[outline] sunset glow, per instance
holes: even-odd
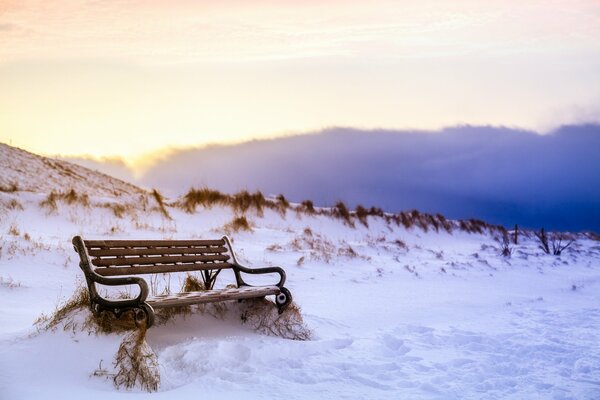
[[[45,154],[119,156],[133,161],[142,154],[170,147],[200,146],[209,143],[229,143],[337,126],[432,129],[455,124],[484,124],[516,126],[543,131],[564,123],[600,121],[600,4],[596,1],[502,1],[308,2],[235,1],[203,2],[184,1],[162,2],[0,1],[0,141]]]

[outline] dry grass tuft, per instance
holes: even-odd
[[[300,309],[295,303],[291,303],[282,314],[279,314],[275,305],[270,301],[263,298],[261,299],[254,299],[245,301],[242,306],[241,320],[258,332],[272,336],[276,336],[293,340],[310,340],[313,334],[311,330],[306,326],[303,320]]]
[[[215,205],[228,205],[228,196],[218,191],[204,187],[200,189],[191,189],[184,197],[180,205],[187,213],[194,213],[196,209],[199,205],[209,209]]]
[[[371,207],[368,211],[368,215],[382,218],[386,217],[384,212],[381,208],[375,207]]]
[[[333,215],[338,218],[343,220],[348,226],[353,227],[355,226],[351,218],[350,212],[346,206],[342,201],[338,201],[335,205],[332,211]]]
[[[252,194],[245,190],[228,197],[228,202],[232,207],[235,212],[243,214],[252,208],[254,208],[258,216],[263,216],[264,212],[263,210],[266,204],[266,200],[262,193],[258,191]]]
[[[16,199],[12,199],[6,203],[5,204],[6,208],[10,210],[20,210],[20,211],[24,210],[24,208],[22,204]]]
[[[249,222],[245,216],[238,216],[224,226],[224,230],[228,232],[250,231],[251,233],[252,229],[252,228]]]
[[[10,181],[7,186],[1,185],[0,186],[0,191],[2,192],[13,193],[20,190],[17,182],[15,181]]]
[[[123,218],[128,210],[129,209],[125,206],[117,203],[111,204],[106,203],[106,207],[111,209],[116,218]]]
[[[437,212],[436,217],[440,225],[446,232],[451,233],[452,233],[453,227],[452,223],[445,218],[442,214],[438,213]]]
[[[275,207],[279,213],[284,217],[286,213],[290,206],[290,204],[283,194],[280,194],[276,196],[276,198]]]
[[[190,274],[187,274],[182,286],[182,292],[192,292],[201,291],[205,290],[205,286],[203,281],[199,279],[195,276]]]
[[[84,206],[89,206],[89,196],[85,193],[80,195],[73,189],[68,190],[70,191],[64,192],[59,192],[58,197],[65,202],[70,205],[76,204],[80,204]]]
[[[128,333],[123,340],[117,352],[114,365],[117,371],[113,379],[115,387],[130,389],[139,385],[144,390],[150,392],[157,391],[160,384],[160,374],[158,360],[157,356],[145,340],[147,330],[143,327],[135,331]]]
[[[57,203],[58,193],[54,191],[52,191],[40,204],[41,208],[46,208],[50,211],[56,211],[58,207]]]
[[[34,323],[38,328],[38,330],[46,331],[47,330],[55,330],[58,325],[66,321],[70,318],[72,319],[75,311],[78,311],[84,308],[89,308],[90,300],[88,289],[83,286],[79,286],[71,297],[63,303],[58,305],[55,310],[51,315],[47,315],[43,314],[38,317]],[[73,325],[71,322],[64,325],[65,331],[68,327]]]
[[[11,224],[8,230],[8,234],[14,236],[19,236],[20,234],[20,232],[16,224]]]
[[[355,210],[355,214],[358,219],[364,226],[368,228],[369,227],[368,225],[367,218],[370,214],[368,210],[364,207],[362,205],[358,205]]]
[[[51,191],[46,198],[40,204],[41,208],[46,208],[50,211],[56,211],[58,208],[58,202],[60,201],[69,205],[73,205],[78,204],[86,207],[90,207],[89,197],[87,193],[79,194],[73,189],[71,189],[65,192],[55,191]]]
[[[461,220],[459,224],[459,228],[464,231],[469,233],[473,233],[482,234],[486,229],[491,231],[495,228],[493,226],[483,221],[476,219],[471,219],[467,220]]]
[[[81,328],[89,333],[119,333],[129,331],[136,329],[133,311],[125,311],[117,318],[112,312],[106,311],[102,311],[98,315],[94,315],[89,311],[90,305],[89,291],[87,287],[80,285],[69,299],[58,305],[53,313],[49,315],[42,314],[34,323],[37,327],[39,331],[56,330],[60,324],[64,330],[75,330],[78,326],[76,320],[79,313],[84,310],[86,311],[85,316],[82,322]]]
[[[303,200],[298,210],[298,211],[303,212],[308,215],[312,215],[316,214],[316,210],[315,210],[313,202],[310,200]]]
[[[157,204],[157,206],[159,210],[164,217],[169,220],[172,220],[172,218],[168,212],[165,206],[164,199],[163,197],[157,189],[152,189],[151,193]]]

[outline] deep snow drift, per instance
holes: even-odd
[[[45,398],[125,398],[135,394],[156,398],[380,398],[469,399],[490,398],[595,399],[600,397],[600,243],[591,236],[577,235],[576,242],[559,257],[542,253],[534,236],[522,233],[509,258],[501,256],[497,232],[474,233],[405,227],[378,217],[368,217],[365,225],[356,220],[353,227],[331,216],[265,209],[262,216],[252,210],[245,212],[253,231],[230,232],[239,258],[249,266],[280,265],[287,271],[289,287],[315,337],[308,341],[294,341],[259,333],[233,316],[223,318],[199,313],[151,328],[146,339],[157,355],[162,380],[158,393],[116,390],[109,375],[115,371],[112,362],[123,335],[94,335],[76,328],[38,333],[32,322],[42,313],[51,313],[60,301],[70,296],[83,276],[69,240],[75,235],[91,238],[219,238],[235,214],[230,207],[199,208],[192,214],[173,204],[166,207],[167,217],[152,197],[135,188],[126,195],[117,196],[107,192],[94,193],[95,186],[86,184],[102,178],[84,168],[77,172],[83,179],[33,192],[36,176],[14,175],[23,191],[0,191],[0,399]],[[47,190],[70,190],[89,195],[84,201],[58,195],[50,205]]]

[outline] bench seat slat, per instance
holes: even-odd
[[[89,255],[93,257],[108,256],[120,256],[147,255],[186,254],[218,254],[227,252],[226,248],[221,246],[201,247],[194,247],[184,246],[186,247],[166,248],[126,248],[114,249],[110,248],[92,249],[88,251]]]
[[[84,243],[88,249],[96,247],[153,247],[189,246],[221,246],[225,245],[224,240],[220,239],[216,240],[85,240]]]
[[[274,294],[278,294],[281,290],[276,286],[262,286],[258,287],[246,286],[238,288],[216,289],[217,290],[194,292],[186,292],[168,295],[163,295],[148,297],[146,302],[154,308],[160,308],[213,302],[240,299],[254,298]]]
[[[92,264],[98,267],[109,266],[141,265],[156,264],[172,264],[179,263],[202,262],[227,261],[230,257],[227,255],[192,255],[188,256],[153,256],[143,257],[139,256],[122,258],[97,258],[92,260]]]
[[[143,274],[152,274],[178,272],[183,272],[209,270],[224,269],[231,268],[232,264],[224,262],[218,263],[188,263],[173,265],[140,266],[120,267],[109,267],[95,268],[94,271],[101,276],[123,276]]]

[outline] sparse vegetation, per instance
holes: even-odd
[[[295,303],[291,303],[282,314],[278,314],[276,307],[272,302],[263,298],[264,299],[254,299],[246,301],[242,304],[241,320],[258,332],[272,336],[276,336],[293,340],[310,340],[312,336],[312,332],[304,323],[300,309]]]
[[[18,288],[23,286],[21,282],[16,282],[10,277],[6,278],[6,279],[1,276],[0,277],[0,287],[4,287],[9,289],[13,289]]]
[[[120,204],[110,204],[109,208],[112,210],[116,218],[123,218],[127,210],[127,209],[124,205]]]
[[[368,228],[368,225],[367,218],[370,214],[368,210],[364,207],[362,205],[358,205],[355,210],[355,214],[358,219],[364,226]]]
[[[544,228],[541,228],[540,232],[535,232],[535,235],[538,239],[540,243],[539,247],[544,253],[549,254],[550,254],[550,249],[548,241],[548,237]]]
[[[71,297],[63,303],[58,305],[55,310],[51,315],[47,315],[43,314],[38,317],[34,323],[38,328],[38,330],[54,330],[60,324],[66,320],[74,311],[89,307],[90,301],[89,292],[87,288],[82,285],[80,285]],[[73,324],[65,324],[64,328],[67,329],[67,326]]]
[[[0,185],[0,192],[4,192],[11,193],[18,191],[19,191],[19,187],[17,182],[16,181],[12,181],[5,185]]]
[[[157,191],[159,190],[153,189],[151,193],[157,204],[157,206],[160,211],[165,218],[169,220],[173,220],[172,219],[165,206],[164,200],[163,196]]]
[[[201,282],[197,277],[188,273],[186,277],[182,286],[181,292],[193,292],[206,290],[205,288],[206,283],[205,282]],[[213,285],[211,285],[209,289],[211,289]],[[205,272],[207,271],[202,271]]]
[[[350,212],[349,211],[344,202],[340,201],[338,201],[335,205],[332,211],[334,216],[344,221],[348,226],[353,227],[354,227],[354,224],[351,218]]]
[[[408,247],[405,242],[399,239],[398,239],[394,241],[394,244],[396,244],[398,248],[405,250],[408,250]]]
[[[6,203],[6,208],[10,210],[24,210],[23,206],[22,205],[19,201],[15,199],[12,199]]]
[[[312,215],[316,213],[313,202],[310,200],[303,200],[301,204],[299,210],[309,215]]]
[[[255,210],[258,216],[262,218],[265,207],[278,211],[283,217],[288,209],[294,208],[297,213],[309,215],[329,215],[342,221],[348,226],[355,227],[355,219],[368,228],[368,217],[375,217],[384,219],[388,224],[393,222],[400,226],[409,229],[415,226],[426,232],[431,228],[437,232],[441,230],[451,233],[456,226],[464,232],[483,234],[487,229],[489,232],[502,231],[503,227],[492,225],[480,220],[474,219],[462,220],[457,223],[448,220],[440,213],[434,214],[422,213],[417,210],[395,214],[386,214],[381,208],[358,205],[354,211],[350,211],[344,202],[339,201],[330,209],[317,210],[311,200],[304,200],[299,205],[292,207],[284,195],[280,194],[274,200],[265,198],[261,192],[250,193],[245,190],[232,195],[226,194],[208,188],[192,189],[178,201],[178,205],[187,212],[194,213],[199,205],[208,208],[215,206],[231,207],[238,214],[244,214],[251,210]]]
[[[89,197],[87,193],[79,194],[73,189],[71,189],[65,192],[55,191],[51,191],[47,196],[39,205],[43,208],[47,208],[50,212],[58,210],[58,202],[60,201],[70,205],[78,204],[86,207],[90,207]]]
[[[287,210],[290,206],[289,202],[285,197],[283,194],[279,194],[276,198],[276,203],[275,203],[277,211],[283,216],[285,216]]]
[[[239,216],[235,218],[223,227],[227,231],[233,232],[246,231],[252,231],[251,225],[250,224],[245,216]]]
[[[182,202],[180,203],[183,209],[189,213],[194,213],[198,205],[207,208],[211,208],[216,205],[224,206],[229,204],[228,196],[216,190],[213,190],[205,187],[200,189],[191,189],[184,197]]]
[[[502,236],[501,245],[501,255],[507,258],[511,256],[512,252],[512,248],[510,245],[510,241],[509,236],[507,231],[504,231]]]
[[[236,212],[243,214],[252,208],[254,208],[258,216],[262,216],[265,214],[263,210],[266,204],[266,200],[261,192],[258,191],[252,194],[244,190],[233,195],[229,197],[228,201]]]
[[[11,224],[8,230],[8,234],[12,235],[13,236],[19,236],[20,234],[20,232],[15,223]]]
[[[553,254],[557,256],[561,255],[563,251],[570,247],[574,243],[574,239],[569,238],[566,234],[557,233],[552,236],[552,246]]]
[[[160,375],[158,359],[152,348],[148,345],[145,339],[147,330],[143,327],[127,334],[120,345],[116,355],[114,365],[117,370],[113,380],[116,387],[130,389],[137,385],[148,392],[157,391],[160,383]]]

